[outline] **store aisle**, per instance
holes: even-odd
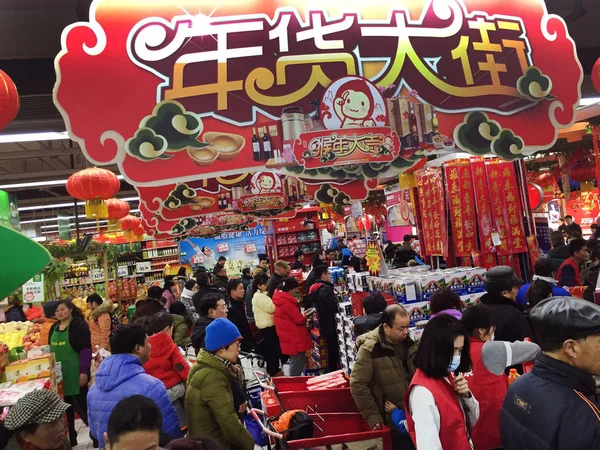
[[[89,436],[89,427],[86,426],[81,419],[76,419],[75,424],[75,428],[78,432],[78,445],[72,449],[75,450],[80,450],[93,449],[93,445]]]

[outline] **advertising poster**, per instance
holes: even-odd
[[[265,242],[266,230],[260,223],[257,227],[246,231],[226,232],[219,236],[212,238],[193,237],[180,241],[181,264],[189,264],[194,272],[201,266],[204,266],[210,272],[221,255],[232,261],[244,261],[245,264],[250,264],[261,254],[266,253],[265,248]]]
[[[45,302],[44,283],[44,274],[37,274],[23,285],[23,298],[24,302],[32,303]]]

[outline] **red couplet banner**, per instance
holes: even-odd
[[[477,241],[476,209],[475,204],[475,195],[472,180],[471,168],[468,160],[459,160],[454,163],[445,166],[445,177],[448,200],[448,205],[453,235],[455,256],[460,257],[470,257],[473,252],[478,250]]]
[[[486,166],[494,226],[500,236],[500,245],[497,246],[498,255],[508,255],[527,252],[528,248],[523,225],[521,210],[521,202],[513,163],[507,162],[506,163],[490,164]]]
[[[423,231],[424,245],[420,246],[426,256],[448,256],[448,232],[447,225],[446,206],[442,176],[442,170],[439,166],[420,170],[416,172],[417,185],[419,197],[419,203],[421,211],[421,220]]]
[[[483,254],[488,254],[496,252],[492,239],[492,234],[494,230],[491,212],[491,207],[489,195],[489,190],[485,167],[485,163],[482,158],[471,162],[471,166],[473,178],[475,200],[477,209],[477,216],[479,232],[479,239],[481,243]]]

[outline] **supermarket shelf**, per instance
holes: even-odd
[[[153,263],[152,266],[159,265],[163,265],[179,263],[180,260],[178,259],[176,260],[165,261],[158,263]]]
[[[304,233],[314,231],[318,232],[320,230],[317,228],[312,228],[314,229],[296,230],[297,231],[276,232],[276,235],[290,234],[297,233]]]
[[[277,243],[275,244],[279,247],[296,245],[310,243],[321,242],[320,239],[314,239],[316,240],[300,241],[299,241],[295,243],[280,243],[282,244]]]
[[[142,248],[141,251],[154,250],[158,250],[172,248],[177,248],[180,246],[178,245],[171,245],[169,246],[160,246],[156,247]]]
[[[173,254],[169,255],[160,255],[152,257],[141,258],[141,260],[145,261],[148,260],[153,260],[158,258],[162,258],[172,256],[170,257],[180,256],[178,255]]]

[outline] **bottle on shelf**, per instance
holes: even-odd
[[[252,129],[253,133],[252,138],[252,143],[253,157],[255,161],[260,161],[261,159],[261,152],[260,143],[255,128]]]
[[[273,156],[270,138],[266,127],[263,128],[264,132],[262,139],[264,152],[264,160],[268,160],[274,157]]]

